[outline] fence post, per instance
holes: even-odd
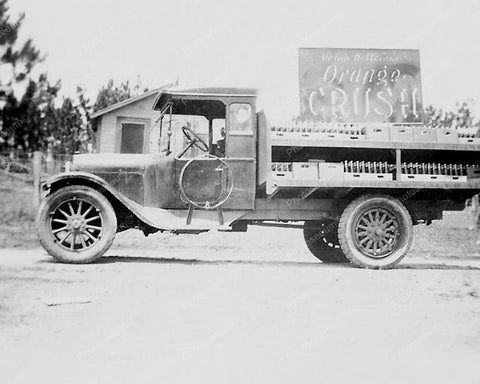
[[[46,168],[46,172],[48,176],[52,175],[56,172],[55,168],[55,164],[56,165],[53,157],[52,150],[49,145],[49,147],[47,150],[46,159],[45,157]]]
[[[33,172],[33,206],[35,210],[38,210],[40,202],[40,182],[42,170],[42,153],[39,151],[33,151],[33,162],[32,166]]]

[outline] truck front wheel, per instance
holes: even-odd
[[[62,188],[46,198],[40,208],[37,219],[40,242],[50,255],[60,262],[69,263],[89,263],[99,258],[106,252],[113,242],[117,228],[117,221],[115,211],[107,198],[97,191],[87,186],[76,185]]]
[[[338,231],[340,245],[345,255],[351,262],[360,267],[376,269],[384,269],[391,268],[401,261],[409,249],[413,238],[413,227],[410,215],[406,208],[399,200],[389,196],[370,196],[366,195],[359,198],[350,203],[341,215]]]
[[[304,226],[303,233],[306,244],[311,253],[320,260],[325,263],[348,263],[349,261],[343,253],[338,240],[338,222],[331,220],[326,221],[306,221]]]

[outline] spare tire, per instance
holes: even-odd
[[[318,259],[325,263],[348,263],[349,261],[342,252],[338,238],[338,222],[331,220],[326,220],[322,221],[306,221],[304,225],[303,233],[306,244],[311,253]]]

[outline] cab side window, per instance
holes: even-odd
[[[212,142],[213,146],[212,149],[211,154],[221,158],[225,157],[225,141],[226,137],[225,126],[225,119],[214,119],[212,126]]]
[[[253,135],[252,118],[252,108],[250,104],[238,103],[232,103],[229,108],[229,134],[248,135]]]

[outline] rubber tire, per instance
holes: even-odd
[[[333,220],[326,222],[318,221],[310,222],[306,222],[303,230],[303,234],[307,247],[316,258],[325,263],[348,263],[350,262],[343,253],[342,248],[333,248],[324,240],[324,236],[319,229],[322,225],[327,225],[328,228],[332,224],[336,225],[331,228],[332,236],[334,233],[336,242],[331,241],[338,244],[337,230],[338,232],[338,224],[337,226]]]
[[[55,192],[44,200],[41,205],[37,217],[37,221],[38,233],[40,242],[47,252],[58,262],[76,264],[83,264],[92,262],[98,259],[109,249],[113,242],[117,231],[117,220],[115,212],[112,206],[106,197],[94,189],[86,186],[76,185],[63,188]],[[100,210],[102,218],[102,226],[101,237],[99,241],[91,247],[82,252],[74,252],[64,249],[55,242],[50,227],[50,213],[65,201],[70,200],[73,196],[83,198]]]
[[[413,238],[413,226],[410,214],[403,204],[397,199],[390,196],[376,195],[365,195],[351,202],[344,211],[341,216],[338,230],[338,234],[340,245],[346,257],[354,264],[362,268],[375,269],[388,269],[393,267],[401,261],[407,253],[411,245]],[[377,259],[367,256],[356,247],[352,234],[352,227],[356,217],[364,211],[373,207],[388,209],[396,216],[402,230],[400,244],[394,252],[386,257]]]

